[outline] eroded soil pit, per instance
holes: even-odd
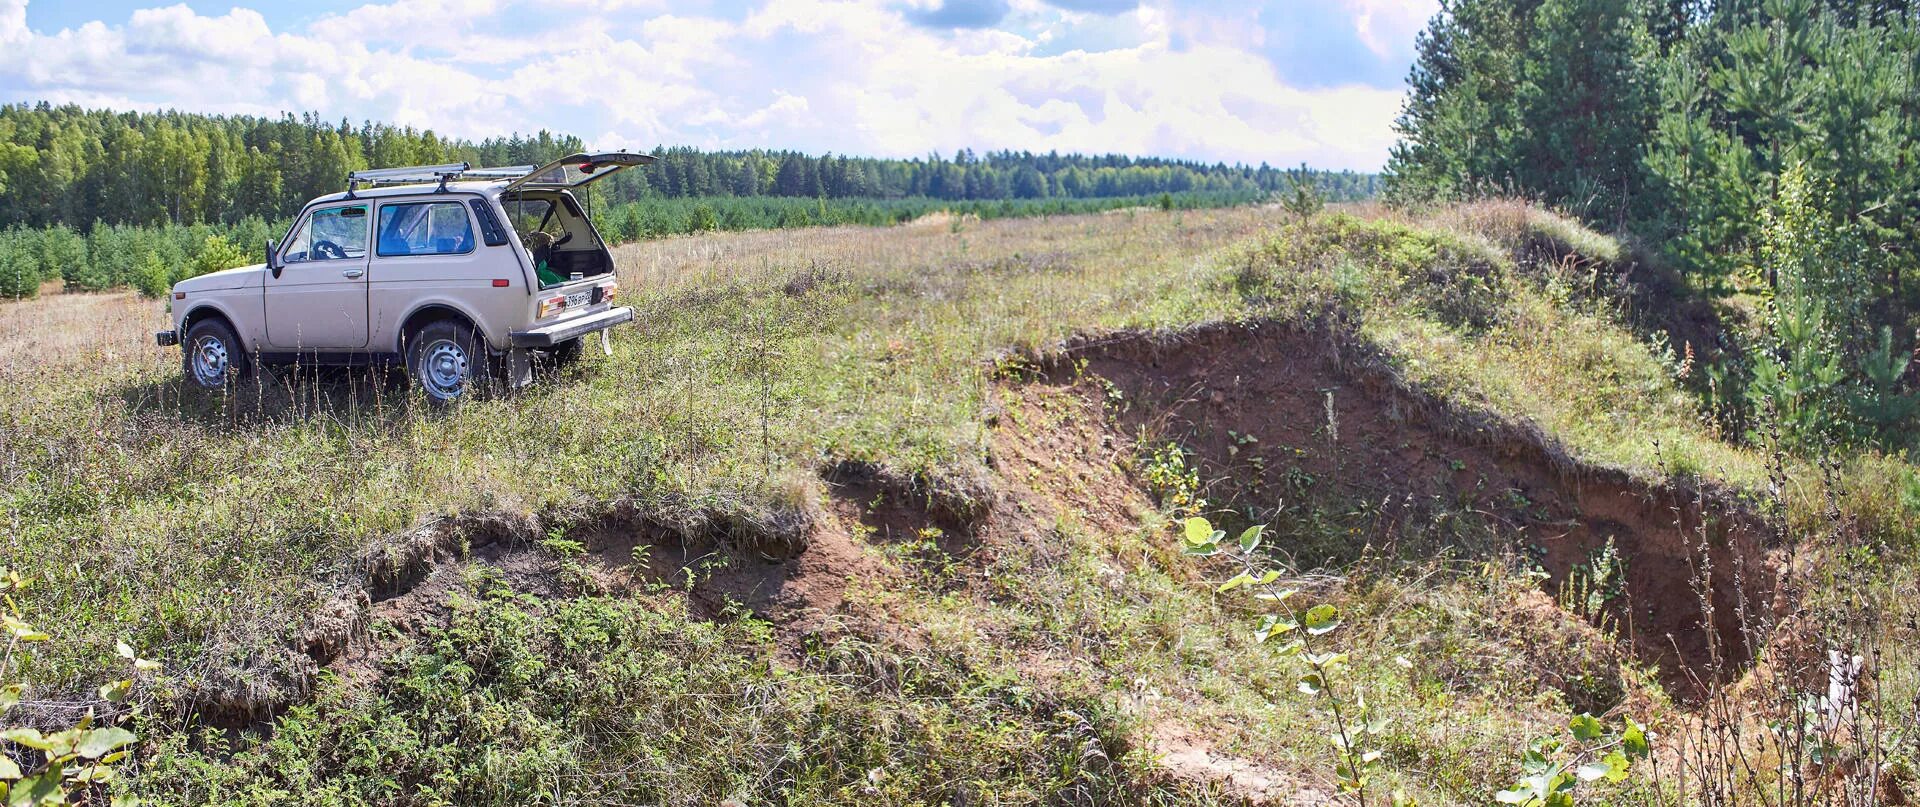
[[[1765,552],[1770,529],[1731,492],[1710,487],[1641,480],[1621,470],[1584,464],[1539,430],[1453,405],[1403,384],[1389,364],[1363,346],[1333,334],[1279,323],[1210,326],[1168,335],[1127,335],[1085,340],[1031,362],[1037,371],[1025,382],[1073,387],[1106,410],[1109,443],[1125,446],[1136,459],[1135,478],[1187,478],[1211,515],[1277,527],[1276,549],[1301,568],[1339,564],[1369,550],[1422,558],[1444,552],[1475,559],[1515,554],[1545,572],[1545,593],[1624,635],[1640,657],[1658,665],[1669,691],[1685,699],[1706,679],[1730,680],[1744,670],[1765,638],[1750,630],[1772,612],[1777,568]],[[1179,463],[1169,463],[1166,446],[1178,446]]]

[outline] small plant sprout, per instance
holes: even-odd
[[[1239,564],[1240,571],[1215,587],[1220,595],[1242,590],[1270,610],[1261,616],[1252,634],[1256,643],[1273,645],[1281,655],[1299,660],[1302,669],[1295,685],[1299,692],[1323,701],[1335,730],[1327,737],[1334,751],[1336,780],[1341,791],[1352,795],[1362,807],[1367,804],[1371,774],[1382,758],[1382,751],[1369,747],[1365,739],[1383,729],[1383,721],[1370,721],[1368,703],[1358,691],[1346,692],[1339,671],[1348,663],[1348,654],[1335,650],[1331,636],[1343,626],[1339,608],[1327,602],[1304,608],[1298,601],[1299,590],[1283,586],[1279,569],[1263,568],[1263,556],[1257,552],[1263,540],[1266,525],[1252,525],[1233,540],[1203,517],[1192,517],[1183,522],[1184,554],[1200,557],[1224,556]],[[1413,804],[1403,793],[1395,792],[1390,802],[1396,806]]]

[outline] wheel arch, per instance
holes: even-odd
[[[449,321],[461,324],[474,330],[483,346],[487,346],[487,340],[479,328],[477,319],[467,312],[449,303],[436,301],[421,304],[406,315],[397,330],[395,348],[396,352],[405,355],[409,340],[420,330],[436,322]]]
[[[204,321],[213,320],[222,323],[240,342],[243,349],[251,350],[255,347],[247,342],[247,336],[238,327],[235,319],[227,312],[214,303],[208,302],[197,305],[186,313],[182,318],[178,333],[179,340],[184,345],[188,334],[194,326]]]

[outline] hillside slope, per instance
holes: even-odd
[[[123,787],[159,803],[1140,803],[1337,802],[1324,703],[1296,687],[1297,665],[1248,636],[1257,603],[1215,591],[1223,562],[1183,557],[1174,521],[1201,513],[1226,526],[1270,525],[1261,565],[1345,615],[1346,682],[1381,718],[1376,792],[1400,788],[1428,803],[1482,802],[1521,776],[1521,750],[1581,712],[1642,720],[1671,740],[1654,759],[1682,773],[1601,786],[1609,799],[1638,803],[1711,770],[1702,754],[1737,690],[1754,713],[1816,684],[1818,645],[1843,629],[1863,654],[1915,640],[1909,609],[1854,624],[1860,607],[1911,609],[1917,483],[1910,469],[1872,457],[1820,469],[1722,442],[1675,379],[1685,371],[1637,289],[1660,280],[1620,245],[1536,210],[1494,203],[1413,220],[1365,209],[1293,223],[1274,209],[1162,212],[665,239],[622,248],[621,275],[641,314],[608,356],[525,393],[431,414],[383,378],[289,371],[224,402],[181,396],[170,354],[144,346],[155,311],[125,297],[54,298],[0,308],[0,418],[9,565],[44,582],[20,594],[23,615],[59,639],[8,659],[33,688],[19,715],[51,725],[108,673],[117,640],[167,664],[136,685],[140,714],[97,704],[143,738]],[[1877,698],[1898,704],[1915,692],[1915,660],[1873,653]],[[1872,566],[1844,591],[1829,576],[1871,553]],[[1911,735],[1871,743],[1911,755]]]

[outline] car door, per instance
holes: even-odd
[[[267,277],[264,286],[267,340],[275,349],[324,352],[366,348],[369,341],[368,290],[370,214],[368,204],[362,202],[314,207],[303,219],[280,253],[280,269]]]

